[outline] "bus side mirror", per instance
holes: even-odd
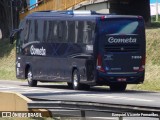
[[[21,29],[16,29],[11,32],[10,39],[10,44],[13,44],[15,39],[15,35],[19,32],[23,30],[23,28],[19,28]]]
[[[14,42],[15,35],[15,31],[12,31],[11,35],[10,36],[10,44],[13,44]]]
[[[14,36],[10,36],[10,44],[13,44],[14,42]]]

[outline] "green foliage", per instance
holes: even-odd
[[[154,22],[156,21],[156,15],[152,15],[154,16],[151,16],[151,21]],[[160,22],[160,15],[158,17]]]
[[[0,40],[0,79],[1,79],[15,80],[16,79],[15,74],[15,53],[16,49],[15,48],[15,44],[11,45],[10,44],[8,39],[2,39],[4,40]]]

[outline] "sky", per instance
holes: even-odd
[[[155,3],[156,1],[157,0],[150,0],[150,3]],[[158,0],[159,4],[160,2],[160,0]]]
[[[30,0],[30,4],[32,5],[36,3],[38,0]],[[150,0],[150,3],[155,3],[156,1],[157,0]],[[158,0],[158,1],[160,4],[160,0]]]
[[[35,4],[38,0],[30,0],[30,5],[31,5]]]

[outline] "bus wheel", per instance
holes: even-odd
[[[119,83],[121,84],[114,84],[110,85],[110,90],[113,91],[125,91],[125,90],[127,86],[127,84]]]
[[[79,73],[77,69],[75,69],[72,76],[72,82],[73,88],[74,90],[78,90],[81,89],[80,78],[80,77]]]
[[[33,80],[32,76],[33,76],[31,69],[29,69],[27,75],[27,79],[29,87],[33,87],[37,86],[37,81]]]

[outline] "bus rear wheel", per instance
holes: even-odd
[[[76,68],[73,72],[72,77],[72,81],[73,89],[75,90],[79,90],[83,87],[82,86],[80,83],[80,77],[79,73],[77,69]]]
[[[123,83],[125,84],[121,83],[118,83],[120,84],[114,84],[110,85],[110,90],[113,91],[125,91],[127,86],[127,84]]]
[[[35,80],[33,80],[33,75],[31,69],[29,68],[27,75],[27,79],[29,87],[36,87],[37,85],[37,81]]]

